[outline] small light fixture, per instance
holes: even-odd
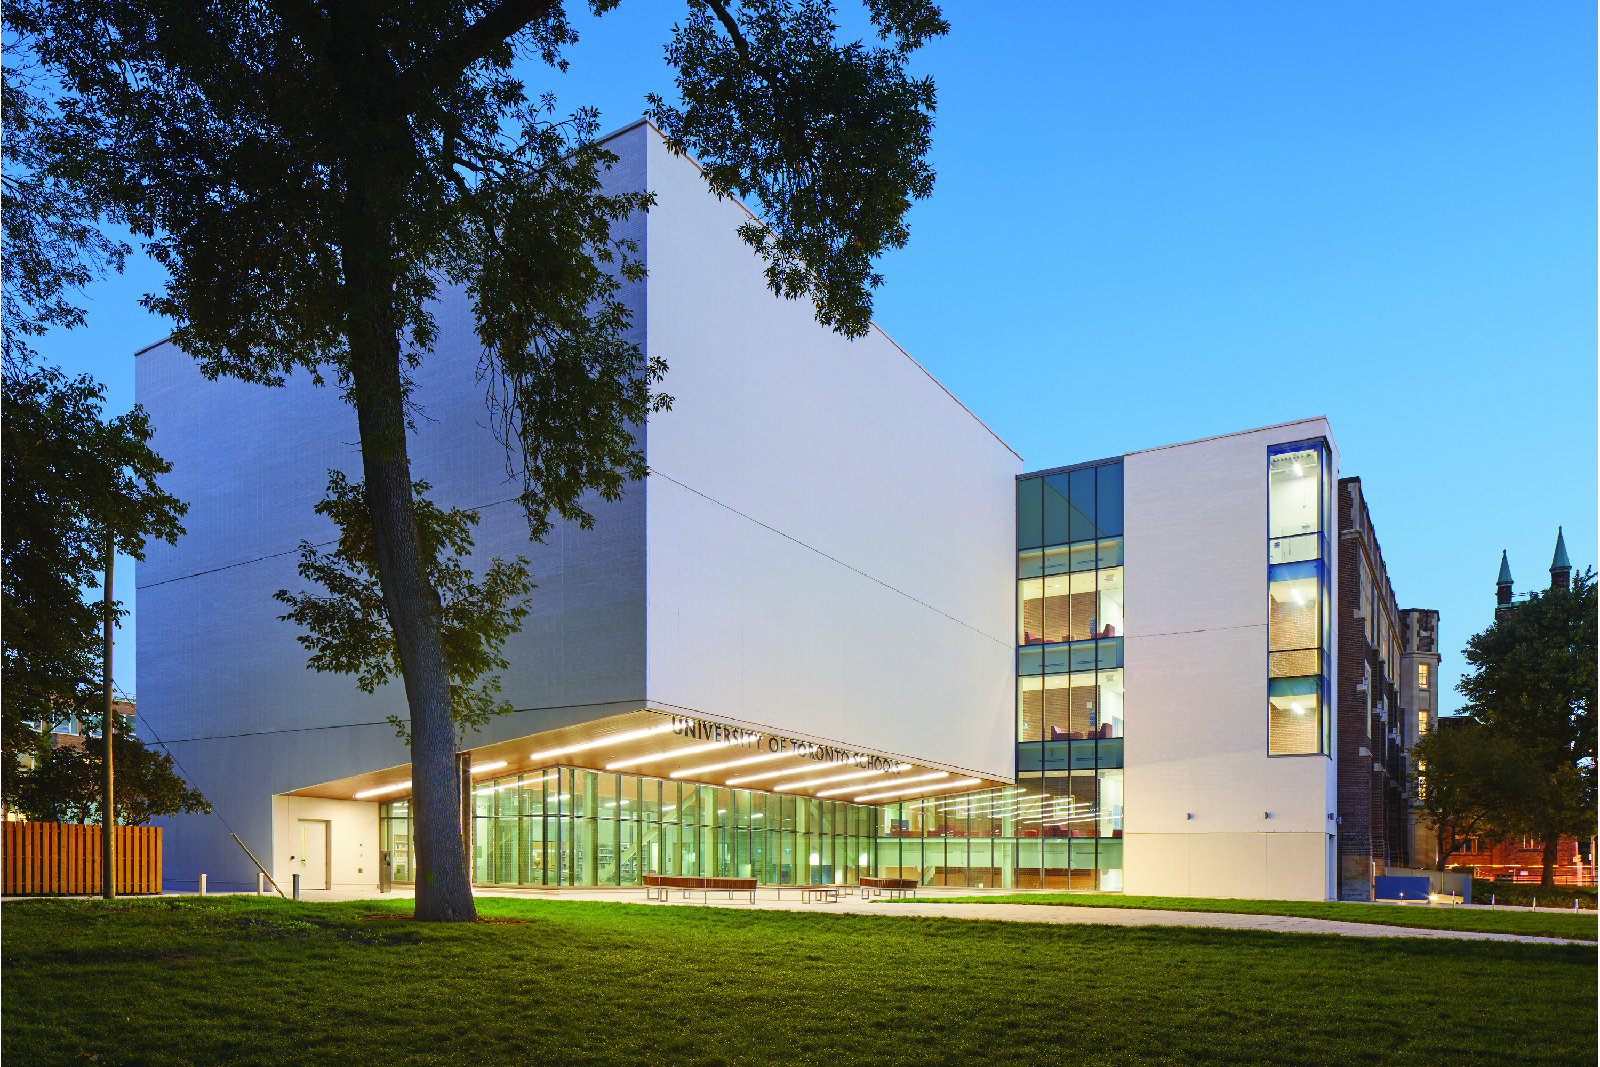
[[[1185,813],[1186,820],[1191,820],[1194,818],[1193,813]]]
[[[371,796],[393,791],[410,788],[412,783],[408,781],[405,782],[363,791],[354,794],[354,799],[360,799]]]

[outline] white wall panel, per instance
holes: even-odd
[[[489,423],[469,303],[458,290],[438,302],[439,346],[416,370],[417,428],[410,445],[414,471],[441,505],[479,508],[478,556],[528,556],[537,585],[522,632],[507,641],[503,691],[520,713],[491,722],[478,744],[522,736],[646,702],[1003,776],[1011,773],[1011,582],[1015,456],[879,331],[850,343],[813,323],[809,304],[780,301],[766,290],[758,262],[734,233],[743,211],[711,196],[691,162],[669,156],[654,131],[639,124],[612,138],[608,190],[654,188],[661,206],[622,225],[652,267],[648,281],[624,286],[622,297],[635,314],[631,339],[669,361],[674,410],[640,431],[657,476],[610,503],[593,501],[594,529],[559,522],[543,544],[532,543]],[[332,467],[360,477],[354,416],[335,388],[317,389],[301,374],[280,390],[202,378],[188,357],[165,343],[137,356],[136,390],[157,428],[156,447],[175,467],[162,484],[192,505],[178,546],[154,545],[139,570],[140,713],[148,732],[164,738],[219,814],[169,821],[168,873],[249,879],[251,869],[222,820],[262,854],[272,853],[271,795],[408,761],[384,717],[406,712],[398,683],[368,697],[346,676],[313,674],[272,592],[303,587],[294,569],[299,541],[328,542],[334,527],[312,512]]]
[[[294,796],[273,797],[273,845],[271,854],[257,853],[256,858],[262,862],[285,893],[292,893],[292,875],[299,872],[300,819],[328,822],[328,879],[332,889],[345,891],[376,890],[379,885],[380,837],[377,803]],[[303,880],[303,889],[321,889]]]
[[[1266,836],[1306,835],[1314,842],[1324,841],[1332,804],[1332,760],[1323,756],[1267,757],[1267,447],[1275,444],[1331,435],[1327,422],[1317,419],[1126,455],[1125,460],[1126,596],[1126,813],[1129,859],[1127,891],[1146,892],[1139,883],[1166,884],[1154,842],[1183,836],[1194,895],[1268,895]],[[1325,859],[1319,845],[1311,859],[1313,884],[1323,886]],[[1222,872],[1248,867],[1254,874],[1235,877]]]
[[[653,701],[765,728],[1007,777],[1012,770],[1011,678],[1016,455],[877,329],[852,342],[815,323],[810,302],[779,300],[767,290],[760,263],[734,232],[748,217],[736,203],[711,197],[694,165],[670,155],[652,132],[649,182],[660,203],[650,214],[649,350],[670,366],[665,388],[676,398],[672,411],[653,418],[650,427],[649,695]]]
[[[383,719],[408,714],[399,681],[366,696],[349,676],[312,673],[273,591],[306,587],[295,571],[299,542],[329,542],[336,528],[311,510],[324,493],[329,467],[361,478],[354,413],[335,387],[317,389],[303,373],[278,390],[226,380],[206,382],[189,356],[163,343],[136,358],[136,397],[151,414],[157,450],[175,466],[161,484],[191,506],[178,545],[153,544],[137,570],[139,601],[140,713],[144,737],[181,741],[171,749],[219,814],[167,821],[168,875],[190,880],[197,871],[244,880],[252,869],[222,823],[225,819],[261,857],[270,854],[271,795],[409,761],[408,751]],[[440,330],[437,348],[415,371],[416,429],[409,442],[414,477],[431,483],[430,498],[440,505],[480,509],[475,556],[528,557],[536,586],[522,630],[506,642],[502,693],[520,713],[495,720],[468,742],[489,743],[579,721],[587,707],[596,718],[644,701],[644,487],[616,502],[591,501],[594,529],[559,521],[544,543],[531,542],[501,446],[491,433],[469,302],[459,290],[446,290],[434,310]],[[607,177],[614,187],[643,185],[643,156],[637,151]],[[622,293],[637,313],[633,337],[643,341],[643,283]],[[626,224],[642,240],[644,221]]]

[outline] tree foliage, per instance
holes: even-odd
[[[80,743],[44,748],[32,768],[15,773],[7,785],[7,805],[31,820],[58,822],[85,822],[98,818],[102,800],[104,742],[101,737],[84,737]],[[135,737],[118,732],[114,740],[114,806],[117,821],[123,825],[146,825],[152,818],[211,812],[211,804],[178,774],[171,755],[149,747]]]
[[[279,0],[171,4],[163,0],[7,0],[9,21],[68,88],[81,115],[51,165],[132,229],[170,273],[169,285],[146,302],[178,323],[173,338],[208,374],[276,385],[298,369],[340,383],[357,412],[374,567],[410,707],[420,918],[472,918],[470,883],[460,840],[451,672],[441,597],[432,584],[407,450],[412,372],[437,340],[430,302],[447,283],[467,292],[484,356],[479,368],[534,537],[545,535],[554,515],[589,526],[585,493],[613,500],[647,469],[634,429],[671,401],[656,389],[667,369],[630,342],[621,285],[644,276],[635,246],[613,234],[618,223],[652,206],[649,192],[606,192],[606,171],[616,158],[595,141],[596,113],[581,108],[560,119],[550,97],[531,98],[512,68],[519,55],[564,70],[563,48],[577,40],[560,2],[543,0],[336,0],[317,6]],[[706,157],[713,190],[751,196],[763,224],[743,231],[767,262],[769,283],[785,296],[811,298],[820,320],[851,336],[865,331],[876,255],[905,241],[904,211],[932,188],[927,153],[934,89],[905,72],[909,54],[946,26],[929,0],[866,0],[884,49],[838,40],[830,4],[808,1],[691,2],[667,49],[684,107],[652,104],[671,145]],[[597,15],[618,0],[590,0]]]
[[[741,225],[739,234],[764,260],[771,290],[787,297],[813,296],[818,321],[852,337],[864,334],[870,323],[870,292],[884,280],[871,265],[886,249],[903,247],[910,236],[903,217],[912,200],[931,196],[934,174],[925,157],[931,147],[935,93],[932,79],[907,76],[905,57],[949,28],[933,4],[876,2],[868,6],[886,48],[871,48],[858,41],[836,48],[835,6],[825,0],[762,0],[736,5],[714,1],[691,5],[689,16],[676,27],[667,51],[685,107],[674,107],[652,94],[649,114],[666,132],[675,151],[698,153],[709,184],[720,195],[736,195],[759,206],[761,219]],[[862,191],[879,185],[888,194],[863,198]]]
[[[96,719],[101,698],[103,604],[85,602],[80,590],[99,587],[109,530],[118,551],[142,560],[147,537],[173,542],[184,532],[179,521],[188,506],[161,489],[155,479],[172,468],[150,446],[152,432],[142,408],[107,420],[103,415],[104,389],[87,376],[69,378],[58,369],[21,361],[8,364],[4,376],[4,420],[0,430],[4,523],[0,530],[3,655],[3,748],[6,770],[14,770],[16,755],[33,747],[40,732],[73,716]],[[126,609],[114,602],[114,614],[121,618]]]
[[[12,34],[8,10],[0,84],[3,170],[0,174],[0,228],[4,234],[4,252],[0,256],[3,302],[4,358],[7,369],[22,373],[32,354],[26,340],[54,326],[69,328],[82,324],[85,312],[67,298],[107,270],[121,270],[129,246],[106,235],[99,224],[108,207],[92,188],[71,180],[56,164],[66,145],[84,136],[83,124],[90,120],[35,61],[26,36]]]
[[[510,563],[492,558],[481,582],[466,565],[474,544],[469,531],[480,521],[476,511],[441,510],[427,499],[428,482],[413,485],[418,528],[430,583],[440,596],[441,631],[451,682],[452,713],[459,731],[477,730],[493,715],[512,712],[510,703],[495,696],[500,690],[498,675],[479,681],[488,672],[509,667],[500,650],[528,612],[524,600],[533,587],[524,556]],[[302,578],[321,584],[326,594],[280,590],[273,596],[292,608],[283,618],[308,630],[296,639],[311,653],[309,664],[315,670],[357,675],[358,688],[370,694],[404,671],[378,580],[372,526],[360,483],[351,484],[343,473],[331,470],[327,494],[314,510],[334,520],[340,532],[335,549],[326,553],[302,541],[298,571]],[[410,740],[405,722],[391,716],[399,735]]]
[[[1514,813],[1520,830],[1544,842],[1543,884],[1552,884],[1557,843],[1562,835],[1591,835],[1596,815],[1595,714],[1597,679],[1597,611],[1595,574],[1592,568],[1574,576],[1569,589],[1557,587],[1517,603],[1513,610],[1470,639],[1463,653],[1471,669],[1457,685],[1466,702],[1464,711],[1491,734],[1518,744],[1540,770],[1540,785]]]
[[[1410,791],[1422,811],[1437,844],[1437,869],[1446,870],[1450,858],[1471,838],[1503,839],[1515,830],[1519,813],[1542,786],[1540,772],[1525,750],[1509,739],[1495,736],[1476,723],[1454,723],[1421,737],[1410,747]]]

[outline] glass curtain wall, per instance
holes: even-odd
[[[530,885],[642,885],[643,873],[709,877],[755,877],[764,884],[825,884],[854,881],[873,871],[877,808],[853,803],[562,767],[474,783],[473,876],[475,884]],[[395,882],[416,879],[408,800],[379,805],[381,847],[393,853]]]
[[[1274,756],[1329,754],[1332,748],[1332,714],[1327,702],[1331,690],[1331,557],[1327,534],[1332,528],[1332,478],[1326,443],[1320,439],[1269,448],[1268,477],[1269,706],[1267,710],[1268,753]]]
[[[1047,789],[1019,785],[883,805],[879,810],[877,861],[880,876],[916,879],[920,884],[979,888],[1122,889],[1122,769],[1098,769],[1091,764],[1086,774],[1047,779]]]
[[[1019,480],[1017,622],[1018,665],[1017,724],[1019,790],[1007,792],[999,820],[987,835],[1006,855],[991,854],[1005,886],[1120,889],[1123,743],[1123,637],[1124,633],[1123,466],[1118,460]],[[916,851],[919,874],[928,884],[977,884],[949,879],[983,876],[958,873],[984,870],[969,845],[965,865],[952,862],[950,834],[926,825],[920,835],[909,830],[900,837],[902,859]],[[981,799],[949,798],[917,802],[896,818],[915,827],[921,810],[949,811],[951,805],[982,803]]]

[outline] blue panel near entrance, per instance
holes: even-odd
[[[1375,898],[1383,900],[1427,900],[1429,896],[1429,879],[1424,876],[1380,876],[1375,879]]]

